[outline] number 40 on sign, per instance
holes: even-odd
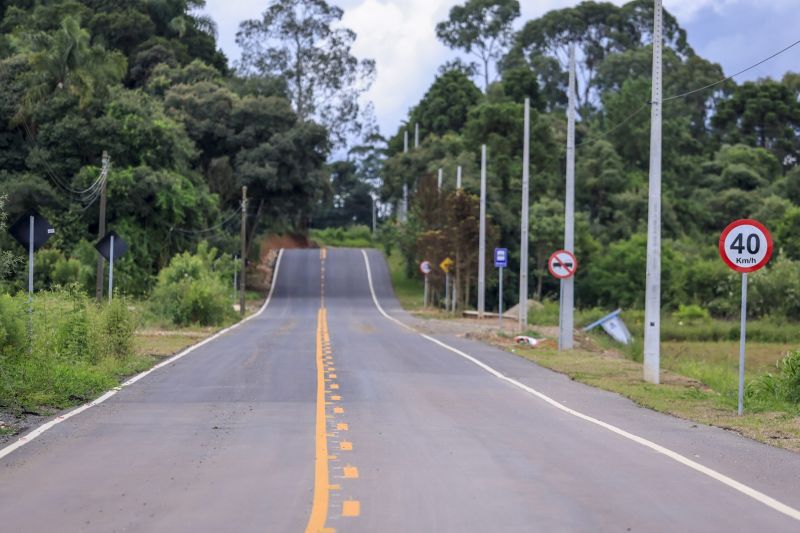
[[[758,221],[749,219],[742,219],[731,223],[723,232],[719,241],[719,252],[721,257],[729,267],[742,274],[741,324],[740,331],[739,387],[738,396],[738,414],[743,415],[744,374],[746,327],[748,274],[764,267],[769,261],[772,255],[773,245],[772,237],[766,227]]]

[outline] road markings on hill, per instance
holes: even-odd
[[[342,401],[340,385],[332,380],[337,378],[327,319],[327,310],[325,306],[325,269],[327,254],[323,248],[320,253],[320,296],[321,306],[317,314],[316,354],[317,384],[315,446],[315,477],[312,507],[305,533],[332,533],[336,530],[328,526],[330,509],[339,509],[339,517],[352,518],[360,516],[360,501],[341,495],[342,484],[331,484],[332,472],[336,473],[335,478],[345,480],[359,479],[358,468],[346,461],[344,466],[340,466],[343,456],[329,453],[332,449],[345,456],[353,452],[353,443],[340,435],[349,430],[349,424],[337,420],[337,416],[345,414],[344,408],[336,404]]]
[[[476,358],[435,338],[420,332],[390,315],[384,310],[376,296],[368,254],[362,250],[366,268],[369,287],[373,301],[377,309],[384,317],[402,327],[419,335],[429,341],[464,358],[498,378],[540,399],[563,412],[593,424],[650,449],[711,478],[779,512],[796,520],[800,521],[800,511],[740,482],[710,468],[696,462],[672,450],[610,424],[567,407],[550,397],[514,379],[507,376]]]
[[[208,344],[262,314],[268,307],[272,299],[284,250],[281,249],[277,258],[268,297],[260,309],[254,314],[227,328],[167,359],[147,370],[131,378],[113,389],[108,391],[93,401],[76,408],[45,423],[21,437],[13,443],[0,450],[0,460],[17,449],[34,440],[53,427],[81,413],[110,399],[123,389],[130,386],[154,372],[177,361],[193,352],[199,348]]]

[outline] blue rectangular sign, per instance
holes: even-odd
[[[496,248],[494,254],[495,268],[508,268],[508,249],[504,248]]]

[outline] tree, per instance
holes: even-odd
[[[541,17],[530,21],[516,34],[512,48],[501,64],[503,70],[524,65],[532,67],[540,76],[540,82],[549,97],[558,99],[549,101],[551,108],[565,100],[569,46],[574,43],[577,48],[578,89],[577,94],[579,112],[586,118],[588,112],[598,105],[600,94],[596,85],[597,74],[603,62],[614,54],[639,47],[652,41],[653,0],[635,0],[619,7],[607,2],[585,1],[574,7],[550,11]],[[682,56],[694,54],[686,41],[686,34],[672,15],[664,11],[664,33],[666,44]]]
[[[792,167],[800,158],[800,106],[795,89],[780,82],[769,79],[765,79],[754,82],[746,82],[735,89],[731,98],[720,102],[711,121],[719,138],[724,142],[732,143],[743,143],[770,150],[787,169]]]
[[[13,269],[20,259],[9,250],[4,250],[0,249],[0,282],[12,273]],[[4,234],[7,226],[7,214],[5,210],[5,206],[7,199],[7,195],[0,195],[0,234]]]
[[[360,132],[358,98],[371,86],[375,73],[375,60],[357,60],[350,51],[357,35],[351,30],[336,27],[344,14],[340,8],[330,5],[324,0],[273,0],[259,20],[252,19],[242,22],[236,40],[243,53],[238,69],[244,76],[279,76],[287,79],[287,92],[300,121],[317,120],[328,128],[337,143],[343,143],[348,134]]]
[[[448,70],[437,77],[422,99],[412,110],[409,119],[410,125],[419,124],[421,132],[425,135],[433,134],[441,136],[449,132],[459,132],[467,122],[468,112],[481,100],[481,93],[477,86],[460,70]]]
[[[18,36],[16,41],[18,49],[27,55],[30,69],[23,77],[27,88],[16,119],[20,123],[30,116],[36,106],[55,91],[65,90],[79,98],[80,106],[85,109],[96,95],[103,94],[112,86],[121,80],[126,70],[126,59],[117,52],[106,51],[102,46],[96,44],[92,45],[89,32],[81,27],[77,18],[67,16],[62,22],[60,29],[53,33],[24,33]]]
[[[436,25],[436,36],[450,48],[463,49],[466,53],[475,55],[481,60],[484,80],[484,91],[488,90],[490,79],[490,64],[497,61],[506,50],[511,40],[513,21],[520,16],[520,7],[518,0],[468,0],[464,5],[452,7],[448,19]]]

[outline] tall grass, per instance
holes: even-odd
[[[111,304],[98,305],[76,287],[49,292],[37,293],[33,303],[32,338],[28,334],[27,296],[0,296],[0,340],[4,341],[0,354],[0,407],[21,412],[44,412],[65,407],[89,400],[119,383],[120,378],[145,368],[152,363],[151,359],[134,355],[133,338],[136,319],[122,298],[118,298]]]

